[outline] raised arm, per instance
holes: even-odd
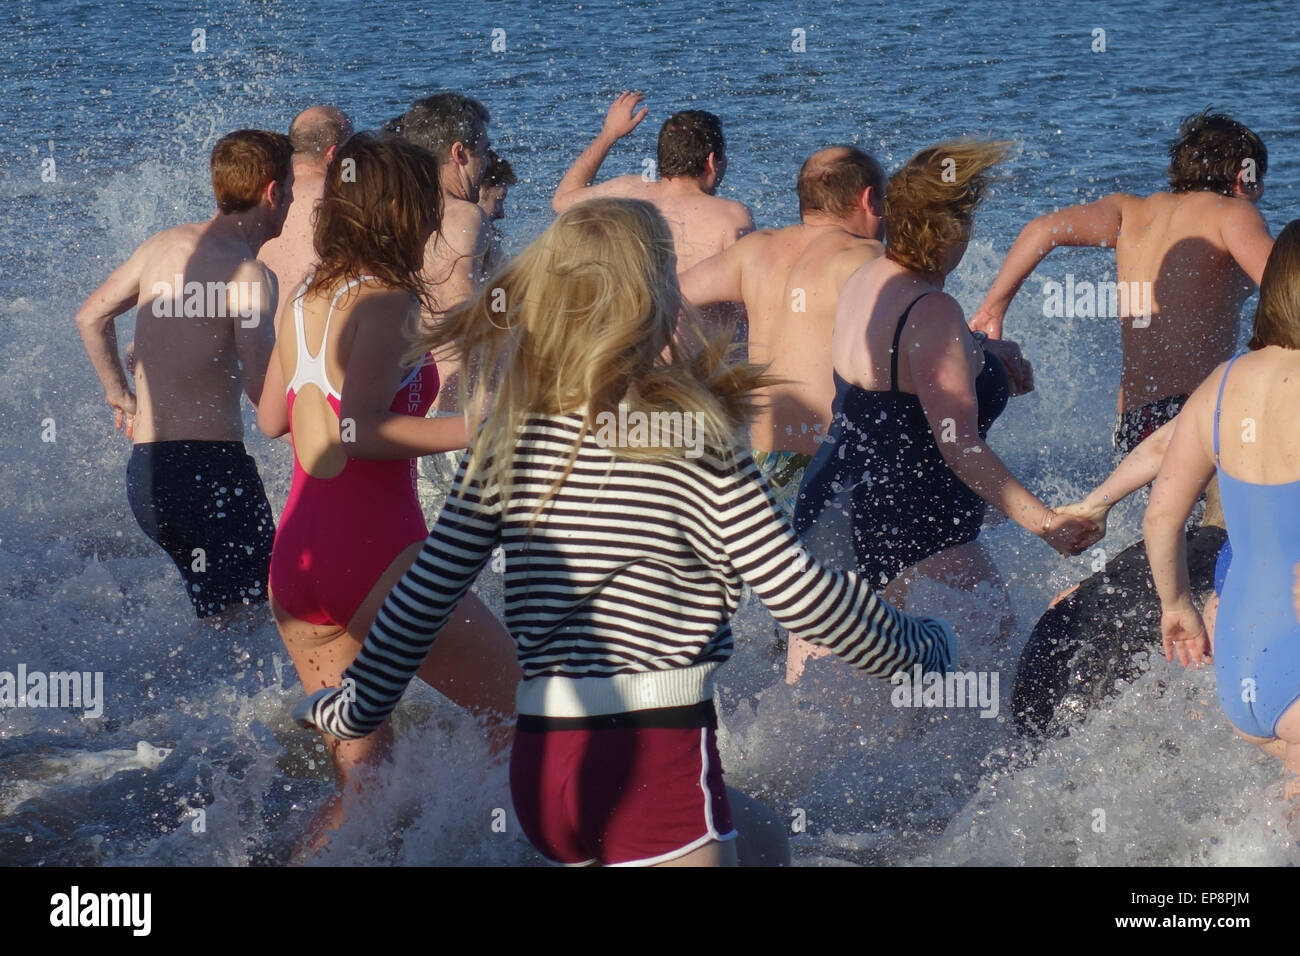
[[[340,405],[340,425],[344,451],[350,458],[373,459],[396,459],[409,458],[466,447],[467,439],[463,417],[425,418],[390,411],[396,389],[409,370],[402,366],[403,355],[409,346],[407,332],[417,307],[411,295],[400,292],[382,292],[366,296],[354,305],[348,324],[352,335]]]
[[[340,688],[325,688],[298,704],[292,715],[301,725],[317,727],[340,739],[355,739],[373,732],[388,718],[432,647],[443,626],[481,571],[500,539],[500,508],[498,498],[484,498],[472,487],[460,498],[467,462],[463,461],[442,511],[413,565],[396,585],[379,612],[355,661],[344,672]]]
[[[143,244],[88,297],[77,312],[75,320],[88,355],[105,391],[105,400],[114,409],[115,427],[123,428],[125,416],[133,416],[136,411],[135,396],[118,352],[115,318],[137,305],[140,299],[140,283],[143,265],[147,257],[145,250],[154,240]]]
[[[1113,247],[1118,240],[1124,205],[1130,197],[1124,194],[1112,194],[1092,203],[1069,207],[1034,219],[1019,233],[983,302],[972,318],[970,325],[973,329],[986,332],[991,338],[1001,338],[1006,310],[1023,283],[1043,259],[1058,246],[1092,246]]]
[[[979,350],[965,329],[960,307],[949,295],[928,295],[919,301],[900,342],[900,358],[907,366],[917,395],[940,452],[955,475],[975,493],[1062,554],[1077,554],[1094,541],[1097,529],[1089,520],[1057,514],[1026,489],[979,435],[975,381]]]
[[[1191,396],[1175,420],[1177,424],[1157,475],[1143,523],[1145,542],[1152,575],[1162,606],[1162,635],[1167,659],[1172,661],[1176,648],[1181,664],[1203,660],[1210,652],[1210,644],[1200,614],[1192,599],[1186,552],[1185,523],[1195,503],[1214,474],[1211,425],[1214,399],[1227,364],[1220,366]]]
[[[797,636],[825,647],[862,671],[886,679],[919,663],[926,672],[947,673],[955,664],[957,648],[952,630],[944,621],[907,615],[880,598],[858,574],[828,570],[811,558],[768,491],[749,452],[744,452],[733,475],[721,482],[714,500],[706,505],[715,516],[713,528],[734,568],[762,601],[776,621]]]
[[[603,195],[599,188],[591,185],[612,146],[638,126],[648,114],[648,107],[637,109],[643,98],[641,91],[620,93],[608,110],[600,133],[575,161],[558,185],[552,201],[552,209],[558,214],[578,202]]]
[[[1274,242],[1267,229],[1267,225],[1256,207],[1247,200],[1241,199],[1233,202],[1221,228],[1221,236],[1229,252],[1240,267],[1258,286],[1262,280],[1263,271]]]

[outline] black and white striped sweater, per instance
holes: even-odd
[[[503,507],[499,495],[470,486],[459,499],[466,468],[463,462],[444,508],[413,566],[388,596],[356,660],[344,674],[343,689],[325,688],[298,706],[295,717],[341,738],[358,738],[378,729],[396,705],[454,607],[490,561],[504,573],[505,625],[515,640],[524,676],[517,697],[518,713],[552,717],[583,717],[696,704],[713,698],[712,674],[732,653],[731,619],[748,584],[780,625],[882,679],[920,663],[924,670],[944,672],[955,662],[955,638],[945,622],[909,616],[883,601],[855,574],[824,569],[806,554],[747,452],[651,462],[620,457],[587,434],[573,470],[530,527],[537,504],[564,466],[581,425],[581,415],[532,418],[521,429],[514,459],[512,499]]]

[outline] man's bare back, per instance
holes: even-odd
[[[324,173],[312,164],[294,162],[294,200],[289,209],[284,226],[279,236],[266,242],[258,253],[258,259],[268,267],[277,279],[279,299],[287,299],[295,295],[311,271],[317,259],[314,243],[313,211],[324,190]]]
[[[1122,322],[1123,367],[1118,402],[1121,424],[1115,443],[1122,452],[1175,414],[1179,405],[1216,366],[1230,355],[1236,340],[1242,304],[1259,283],[1273,242],[1255,204],[1262,195],[1268,153],[1256,135],[1229,116],[1205,113],[1185,118],[1170,152],[1170,191],[1142,197],[1119,193],[1035,218],[1021,231],[970,326],[1000,338],[1005,313],[1016,292],[1041,260],[1058,245],[1116,248],[1118,292],[1127,290],[1129,302],[1117,294],[1117,316]],[[1150,307],[1144,310],[1132,308],[1135,297]]]
[[[751,431],[751,443],[757,452],[784,452],[812,456],[829,426],[835,391],[830,349],[837,302],[844,283],[857,268],[883,255],[884,247],[877,239],[882,231],[884,172],[877,161],[858,147],[834,146],[815,152],[801,167],[797,184],[800,200],[801,224],[748,234],[727,249],[681,274],[682,296],[698,306],[729,301],[742,302],[748,313],[749,361],[768,365],[770,374],[786,382],[767,389]]]
[[[623,175],[591,188],[582,198],[613,197],[639,199],[651,202],[665,218],[673,237],[679,275],[700,262],[724,250],[754,228],[748,208],[740,202],[710,195],[691,185],[683,187],[678,180],[645,180],[639,175]]]
[[[242,441],[243,427],[239,403],[241,381],[250,401],[256,406],[273,342],[274,279],[270,271],[253,257],[255,251],[244,237],[217,221],[180,225],[149,238],[87,301],[77,319],[85,327],[84,319],[136,309],[134,442],[139,443],[180,440]]]
[[[1259,213],[1249,201],[1208,192],[1161,193],[1146,198],[1119,195],[1121,226],[1116,246],[1118,282],[1151,284],[1151,311],[1149,328],[1144,317],[1121,316],[1123,363],[1120,412],[1167,396],[1190,394],[1220,362],[1230,356],[1236,342],[1241,306],[1257,287],[1268,254],[1259,235],[1267,236]],[[1246,262],[1259,261],[1259,271],[1248,275],[1234,256],[1234,248]]]
[[[751,430],[751,445],[758,451],[787,451],[815,455],[819,437],[825,434],[835,393],[830,345],[839,290],[857,268],[883,254],[884,248],[878,240],[859,237],[834,224],[799,225],[773,230],[761,230],[741,239],[726,255],[734,261],[729,268],[739,271],[740,291],[749,319],[749,361],[769,365],[770,374],[787,382],[767,389]],[[712,301],[706,265],[682,276],[683,296],[695,303]]]
[[[638,109],[643,96],[637,91],[621,94],[609,108],[600,134],[577,159],[557,187],[551,206],[558,213],[581,201],[598,198],[635,198],[653,203],[666,220],[673,235],[679,274],[730,246],[754,228],[749,210],[742,203],[713,195],[726,169],[726,157],[693,140],[690,147],[696,152],[690,158],[692,172],[658,178],[626,174],[592,186],[592,182],[613,144],[633,131],[648,114],[648,108]],[[677,124],[688,129],[681,134],[685,140],[698,133],[687,119]],[[666,125],[673,124],[676,118],[691,114],[676,114]]]
[[[292,164],[294,197],[280,234],[264,243],[257,257],[272,270],[278,281],[278,295],[280,302],[293,298],[314,267],[317,259],[314,243],[314,210],[324,191],[326,171],[336,151],[353,133],[351,120],[342,110],[330,105],[315,105],[302,110],[290,124],[289,137],[294,149]]]

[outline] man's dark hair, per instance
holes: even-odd
[[[479,145],[474,133],[476,123],[489,124],[490,113],[479,101],[456,92],[441,92],[416,101],[403,115],[386,123],[383,130],[395,133],[429,150],[434,154],[440,164],[448,162],[453,144],[460,142],[473,152]]]
[[[713,153],[718,160],[725,155],[725,143],[720,118],[710,112],[699,110],[688,110],[675,113],[667,119],[660,130],[657,151],[660,177],[699,176],[705,172],[709,154]]]
[[[1258,135],[1228,115],[1206,111],[1186,117],[1181,123],[1178,138],[1169,146],[1170,164],[1168,171],[1171,190],[1176,193],[1194,190],[1209,190],[1225,195],[1232,195],[1238,174],[1251,160],[1254,165],[1254,182],[1259,183],[1267,169],[1267,150]]]
[[[309,154],[322,159],[331,147],[338,147],[352,135],[352,123],[343,111],[334,106],[313,106],[298,114],[291,123],[289,130],[289,138],[295,153]]]
[[[827,148],[839,151],[828,157],[822,155],[827,151],[819,151],[805,161],[800,170],[797,183],[800,215],[818,210],[834,217],[843,217],[856,206],[864,189],[874,188],[883,201],[885,172],[877,160],[864,150],[849,144]]]
[[[511,187],[517,184],[518,180],[509,161],[502,158],[493,150],[489,148],[488,155],[488,162],[484,176],[480,184],[480,188],[484,188],[500,186]]]
[[[224,213],[245,211],[258,205],[268,183],[285,181],[291,173],[292,146],[286,135],[261,130],[243,129],[227,134],[214,146],[210,158],[210,168],[214,193],[219,209]]]

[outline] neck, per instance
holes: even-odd
[[[918,282],[932,285],[941,289],[945,286],[946,274],[938,271],[925,271],[908,267],[886,256],[886,261],[901,274],[911,277]]]
[[[672,191],[684,194],[707,194],[697,178],[689,176],[679,176],[660,180],[664,187]]]
[[[864,223],[851,219],[840,219],[820,211],[811,211],[801,216],[801,224],[807,227],[818,228],[834,228],[859,238],[876,239],[877,235]]]
[[[456,167],[454,163],[448,163],[443,168],[440,175],[440,184],[444,194],[451,198],[469,201],[468,189],[463,181],[456,173]]]
[[[217,213],[213,221],[214,227],[237,239],[246,243],[255,257],[267,238],[267,226],[264,209],[259,205],[247,210],[231,213]]]

